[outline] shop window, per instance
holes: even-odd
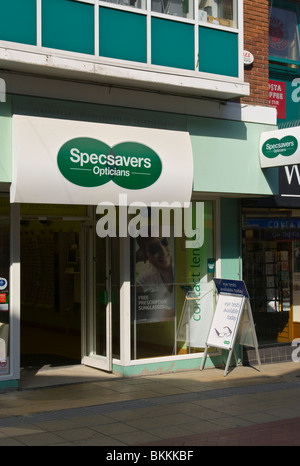
[[[9,201],[8,197],[0,196],[0,375],[7,375],[10,370],[10,356],[9,345],[10,323],[9,298],[9,274],[10,258],[9,254],[10,248],[10,237],[9,214]]]
[[[155,236],[131,238],[131,327],[132,359],[151,358],[201,352],[205,344],[206,329],[204,325],[209,321],[213,311],[213,304],[214,252],[214,202],[207,201],[201,204],[203,217],[198,223],[204,231],[198,247],[190,248],[186,247],[185,237],[175,237],[171,222],[170,233],[167,237],[161,230]]]
[[[300,64],[300,48],[299,25],[299,16],[298,9],[294,4],[289,8],[283,8],[276,6],[272,6],[270,13],[269,42],[269,53],[271,61],[283,62],[290,64]]]
[[[295,324],[299,319],[297,314],[299,305],[299,240],[299,218],[291,216],[288,211],[285,216],[280,217],[270,211],[270,215],[249,214],[244,216],[243,247],[243,277],[249,292],[257,334],[259,344],[288,343],[293,339]]]

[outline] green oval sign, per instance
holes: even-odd
[[[128,142],[124,143],[121,143],[115,146],[112,150],[115,156],[115,169],[121,169],[125,170],[125,176],[115,176],[113,180],[115,183],[121,187],[129,189],[142,189],[151,186],[160,176],[162,169],[162,164],[160,159],[156,153],[151,149],[143,144],[132,142]]]
[[[116,184],[121,187],[128,189],[143,189],[150,186],[155,183],[160,176],[162,171],[162,163],[158,155],[150,148],[140,143],[132,142],[123,142],[111,148],[106,144],[96,139],[90,138],[74,138],[63,145],[58,152],[57,163],[60,171],[67,180],[79,186],[88,187],[94,187],[103,185],[112,180]]]
[[[290,135],[291,136],[286,136],[280,140],[276,138],[271,138],[264,143],[262,147],[262,153],[268,158],[275,158],[279,155],[288,157],[294,154],[298,147],[298,142],[295,137]]]
[[[110,149],[109,146],[95,139],[89,138],[74,138],[63,145],[58,152],[57,163],[60,171],[67,180],[79,186],[86,187],[94,187],[106,184],[112,178],[104,172],[106,171],[100,172],[100,168],[105,170],[106,164],[106,155]]]

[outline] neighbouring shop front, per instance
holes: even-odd
[[[300,222],[298,210],[282,209],[262,208],[258,209],[252,208],[243,208],[243,243],[244,275],[252,300],[252,306],[259,344],[263,345],[281,343],[289,343],[300,335],[299,300],[299,231]]]
[[[299,146],[300,134],[298,125],[293,127],[262,133],[260,143],[260,161],[262,170],[275,170],[278,177],[278,193],[270,198],[255,199],[243,201],[243,275],[252,296],[254,316],[257,331],[258,341],[262,348],[263,354],[267,361],[290,360],[291,348],[291,342],[300,335],[299,295],[299,239],[300,235],[299,180],[297,173],[300,154]]]
[[[274,170],[278,179],[278,186],[274,191],[272,198],[242,200],[243,271],[244,277],[252,297],[252,306],[261,356],[266,362],[291,360],[291,342],[300,336],[299,293],[299,227],[300,209],[299,198],[300,192],[299,161],[291,161],[293,147],[298,147],[300,114],[299,83],[300,48],[299,33],[299,6],[297,2],[272,1],[270,5],[269,52],[269,104],[277,109],[277,120],[279,131],[270,145],[287,143],[292,149],[290,153],[286,152],[283,157],[280,152],[267,154],[268,166],[261,167],[263,171]],[[251,361],[252,351],[247,356]]]

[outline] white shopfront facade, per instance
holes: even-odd
[[[9,336],[6,341],[6,361],[1,368],[1,386],[15,386],[22,375],[20,368],[29,364],[84,364],[127,376],[200,368],[205,340],[213,312],[213,277],[241,279],[242,273],[239,255],[239,196],[243,193],[270,194],[270,184],[261,173],[258,157],[253,164],[253,141],[259,141],[262,124],[270,120],[267,110],[263,120],[255,123],[253,108],[240,120],[239,106],[232,104],[225,111],[216,104],[203,104],[200,113],[196,106],[191,105],[190,116],[167,112],[168,104],[156,102],[155,107],[161,111],[152,111],[153,103],[146,94],[138,109],[130,107],[131,99],[119,93],[117,97],[103,95],[95,106],[93,88],[86,85],[85,103],[76,102],[74,91],[60,82],[67,100],[31,96],[32,84],[28,82],[28,95],[9,94],[0,123],[6,135],[2,143],[2,193],[1,216],[4,232],[1,241],[8,235],[10,256],[5,263],[8,267],[2,274],[8,281],[9,298],[7,314],[0,314],[9,326]],[[145,224],[137,207],[147,208],[162,202],[170,204],[175,212],[181,212],[181,230],[172,217],[165,224],[171,231],[167,242],[163,235],[147,252],[167,251],[172,260],[172,274],[163,282],[155,283],[160,291],[168,283],[173,303],[163,317],[144,315],[151,309],[168,302],[148,288],[142,292],[137,288],[150,266],[149,256],[145,257],[145,248],[128,230],[129,225],[136,229]],[[190,320],[183,319],[186,294],[191,286],[200,296],[190,309]],[[191,201],[193,206],[193,225],[178,206]],[[76,178],[71,178],[75,172],[86,173],[87,169],[94,174],[94,178],[86,177],[82,187]],[[217,350],[210,353],[209,364],[222,365],[222,353]],[[106,206],[115,213],[115,223],[105,223]],[[143,180],[137,189],[124,184],[135,176]],[[258,175],[255,187],[248,181],[248,169]],[[65,166],[57,161],[66,151],[71,164]],[[109,227],[118,234],[101,237],[101,232]],[[232,163],[240,175],[232,182]],[[111,162],[119,154],[118,164],[105,166],[103,162]],[[100,170],[106,169],[104,182],[99,182]],[[198,244],[188,244],[188,240],[196,237]],[[151,165],[156,167],[153,172],[146,174]],[[41,79],[41,89],[48,94]],[[134,175],[137,169],[141,170],[142,175]]]

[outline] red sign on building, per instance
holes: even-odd
[[[270,80],[269,83],[269,105],[276,108],[277,110],[277,118],[280,119],[285,119],[286,117],[286,91],[285,82],[276,81]]]

